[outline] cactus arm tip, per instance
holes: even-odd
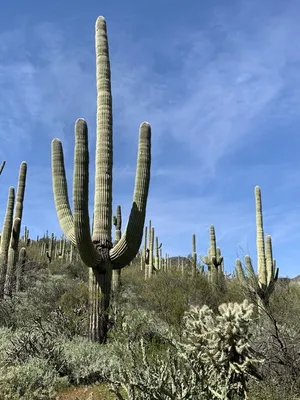
[[[109,253],[111,261],[115,264],[116,268],[118,264],[127,265],[134,258],[138,251],[142,240],[145,219],[147,199],[149,190],[151,162],[151,127],[149,123],[144,122],[140,125],[137,164],[133,202],[128,222],[125,230],[120,240],[116,246],[111,249]]]
[[[57,214],[60,226],[62,230],[68,239],[76,246],[76,242],[74,232],[74,226],[72,212],[69,204],[67,183],[65,170],[63,149],[61,141],[56,138],[52,140],[51,152],[52,166],[52,183],[54,196],[54,200]]]
[[[86,121],[82,119],[77,119],[75,125],[74,177],[73,192],[73,200],[74,212],[73,217],[75,238],[78,251],[83,262],[88,266],[94,268],[98,267],[99,273],[103,259],[103,257],[101,253],[97,251],[92,241],[90,233],[90,228],[88,204],[89,178],[89,162],[88,139],[88,130]]]

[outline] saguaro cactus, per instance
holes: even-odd
[[[274,290],[275,284],[278,278],[279,269],[276,266],[276,262],[273,258],[271,235],[266,235],[266,239],[264,239],[263,219],[262,210],[261,191],[259,186],[255,186],[255,193],[256,215],[256,240],[257,250],[258,272],[256,276],[250,256],[246,254],[245,259],[246,275],[242,267],[241,261],[237,258],[236,263],[236,275],[243,287],[245,287],[250,294],[255,296],[260,314],[268,310],[270,297]]]
[[[2,231],[2,235],[0,249],[0,298],[2,298],[4,293],[4,287],[6,275],[8,258],[8,253],[13,224],[13,213],[15,198],[15,191],[13,187],[10,187],[9,190],[8,198],[5,217],[3,226]]]
[[[24,247],[22,247],[19,252],[19,257],[17,265],[16,276],[16,293],[17,293],[23,290],[24,286],[24,279],[25,267],[27,255],[26,248]]]
[[[193,234],[192,237],[192,274],[195,275],[196,275],[197,267],[197,260],[196,243],[196,234]]]
[[[150,177],[151,153],[151,128],[147,122],[142,123],[140,127],[136,176],[132,208],[127,225],[119,242],[113,247],[111,235],[112,225],[112,174],[113,154],[112,131],[112,106],[110,66],[106,27],[106,23],[104,17],[98,17],[96,24],[97,123],[96,142],[95,185],[93,229],[91,237],[88,206],[89,162],[87,123],[82,119],[77,119],[75,126],[75,146],[73,188],[73,215],[70,207],[65,172],[62,144],[57,138],[52,141],[52,172],[54,197],[59,223],[65,235],[77,248],[82,261],[89,269],[89,295],[90,313],[89,336],[91,340],[105,342],[107,333],[108,319],[108,310],[110,298],[112,270],[122,268],[131,262],[138,252],[142,239]]]
[[[217,251],[215,230],[213,225],[211,225],[210,228],[210,247],[208,250],[208,254],[202,258],[203,263],[207,265],[208,267],[208,277],[209,281],[217,285],[218,283],[218,279],[219,271],[223,262],[223,258],[221,255],[220,251]]]
[[[15,273],[16,271],[16,267],[20,234],[23,211],[23,205],[25,193],[26,184],[27,168],[27,162],[22,162],[20,166],[17,191],[14,211],[13,222],[13,227],[11,235],[8,254],[7,269],[5,281],[4,292],[5,297],[11,297],[13,291],[14,291],[16,279]]]

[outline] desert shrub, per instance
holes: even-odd
[[[116,360],[111,350],[111,346],[109,344],[103,345],[97,343],[93,343],[84,338],[76,337],[71,340],[67,340],[63,343],[63,347],[65,356],[68,361],[68,378],[70,383],[78,385],[81,384],[91,384],[104,381],[105,380],[105,376],[110,367]]]
[[[60,377],[54,369],[50,367],[45,359],[29,358],[25,363],[8,366],[0,368],[0,398],[7,400],[46,400],[55,399],[58,390],[65,388],[68,384],[67,378]]]
[[[49,269],[53,275],[65,275],[67,278],[72,279],[79,279],[85,282],[88,282],[88,268],[80,261],[66,262],[68,261],[62,262],[62,261],[58,259],[54,259],[49,265]]]
[[[265,360],[259,369],[263,379],[262,387],[266,389],[260,390],[253,382],[252,391],[258,399],[262,399],[262,393],[267,393],[274,398],[291,398],[300,396],[300,332],[299,319],[297,315],[300,304],[300,288],[296,285],[283,285],[279,284],[276,288],[270,303],[270,308],[261,320],[260,324],[256,330],[254,345],[255,349],[261,353]]]
[[[27,293],[20,293],[9,300],[0,300],[0,326],[9,326],[16,328],[30,325],[31,321],[33,323],[38,319],[49,322],[51,320],[62,333],[69,337],[79,334],[86,335],[88,320],[87,310],[88,302],[88,289],[87,284],[78,279],[71,279],[64,276],[52,275],[45,271],[42,279],[36,282]]]
[[[68,373],[67,361],[65,357],[61,343],[61,339],[55,327],[47,325],[40,321],[35,321],[35,323],[14,332],[10,339],[10,344],[4,351],[5,354],[3,362],[6,366],[16,365],[28,362],[32,358],[36,358],[46,360],[48,364],[62,376]]]

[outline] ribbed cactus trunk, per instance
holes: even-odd
[[[69,204],[62,146],[58,139],[54,139],[52,143],[52,170],[54,197],[58,216],[61,227],[65,235],[77,248],[81,259],[85,265],[89,267],[89,311],[90,315],[89,334],[90,339],[94,341],[105,342],[106,340],[113,269],[120,269],[131,262],[138,252],[142,239],[150,177],[151,151],[151,132],[150,125],[145,122],[140,127],[137,166],[133,202],[127,226],[121,238],[114,247],[112,243],[112,174],[113,152],[112,127],[112,104],[109,57],[106,27],[106,23],[103,17],[99,17],[96,22],[96,53],[97,97],[97,118],[94,213],[92,237],[90,233],[90,224],[88,208],[89,160],[87,123],[82,119],[77,119],[75,126],[75,146],[73,188],[73,215]]]

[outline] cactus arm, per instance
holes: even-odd
[[[95,30],[96,62],[97,103],[97,123],[96,146],[95,175],[94,215],[93,232],[93,242],[111,242],[112,220],[112,174],[113,146],[112,123],[112,107],[111,78],[106,23],[104,18],[101,16],[97,18]]]
[[[273,273],[273,263],[272,244],[271,236],[266,234],[265,248],[266,269],[267,279],[267,285],[271,284],[272,281],[274,276]]]
[[[52,179],[54,198],[56,210],[60,226],[66,237],[76,246],[76,241],[74,231],[74,225],[72,212],[70,207],[65,169],[64,160],[63,150],[62,145],[60,140],[56,138],[52,142]]]
[[[240,259],[236,259],[236,264],[235,268],[237,277],[241,284],[245,287],[247,287],[247,282],[245,274],[241,263]]]
[[[101,253],[95,248],[91,239],[88,205],[89,163],[88,140],[88,133],[86,121],[82,119],[77,119],[75,126],[75,145],[74,166],[73,189],[73,209],[74,231],[77,248],[83,263],[92,268],[99,267],[103,260]]]
[[[259,289],[260,288],[257,276],[256,275],[253,266],[251,258],[249,255],[245,255],[245,265],[247,273],[249,280],[250,285],[253,289],[253,290],[257,292]]]
[[[18,218],[22,219],[23,211],[23,206],[25,190],[27,171],[27,163],[23,161],[21,164],[19,172],[18,184],[15,202],[14,218]],[[18,236],[18,240],[19,242],[19,238]]]
[[[138,251],[142,240],[144,223],[145,219],[147,199],[149,189],[151,158],[151,128],[149,123],[145,122],[140,125],[138,152],[137,164],[133,202],[128,222],[125,230],[118,244],[110,250],[109,255],[114,268],[118,268],[117,265],[126,265],[134,258]]]

